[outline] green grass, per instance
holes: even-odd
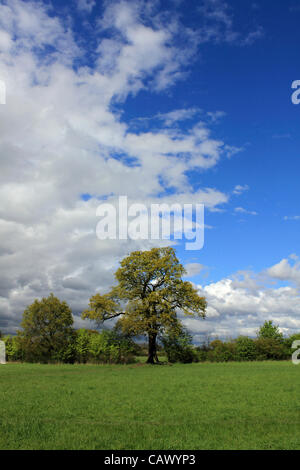
[[[300,368],[287,362],[257,363],[200,364],[165,366],[134,365],[120,366],[8,364],[0,367],[0,449],[167,449],[300,449]]]

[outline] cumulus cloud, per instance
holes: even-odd
[[[199,293],[207,298],[208,305],[207,316],[206,320],[189,319],[184,321],[189,330],[194,334],[196,341],[201,342],[208,335],[217,336],[221,338],[232,338],[242,335],[255,336],[258,329],[266,320],[273,320],[285,335],[300,332],[300,295],[299,291],[300,283],[300,264],[297,257],[293,256],[290,261],[285,259],[261,272],[239,272],[234,275],[203,286],[198,286]],[[274,284],[275,279],[280,284]],[[282,280],[286,284],[282,286]]]
[[[300,288],[300,263],[297,257],[295,259],[295,255],[291,255],[290,258],[295,261],[292,263],[287,259],[283,259],[277,264],[273,266],[267,270],[267,274],[272,278],[283,281],[288,281],[294,283]]]
[[[210,211],[228,202],[229,196],[221,191],[205,186],[194,192],[187,173],[196,168],[203,170],[215,167],[226,150],[226,144],[214,136],[208,124],[196,119],[186,131],[171,125],[179,119],[188,119],[192,113],[169,112],[167,125],[163,119],[160,127],[135,133],[122,118],[122,105],[129,96],[135,97],[141,90],[161,93],[186,76],[187,68],[201,42],[197,34],[182,25],[176,16],[157,14],[154,2],[108,2],[96,24],[91,46],[84,33],[81,38],[72,29],[72,22],[68,16],[58,16],[52,5],[34,1],[10,0],[0,3],[0,79],[5,81],[7,92],[6,105],[0,105],[1,201],[0,214],[1,257],[0,328],[5,331],[15,331],[26,305],[52,291],[69,302],[76,316],[86,307],[88,298],[98,290],[105,291],[113,282],[113,273],[122,257],[134,249],[146,249],[154,244],[150,241],[101,241],[96,238],[96,208],[102,198],[114,202],[119,195],[127,195],[130,201],[148,203],[159,202],[204,203]],[[88,12],[94,7],[94,1],[78,0],[77,7]],[[77,325],[83,324],[77,316]],[[82,194],[89,195],[84,201]]]

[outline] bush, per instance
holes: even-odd
[[[241,336],[235,340],[224,342],[218,339],[213,341],[208,345],[205,345],[197,348],[197,352],[198,360],[202,362],[206,361],[213,362],[245,361],[266,360],[284,360],[291,357],[291,340],[279,340],[279,337],[275,338],[270,337],[265,338],[261,337],[254,340],[248,337]],[[300,339],[296,334],[292,339]]]
[[[257,360],[284,360],[290,358],[291,353],[283,342],[278,341],[277,339],[271,338],[256,338],[255,343],[257,354]]]
[[[6,350],[6,360],[9,361],[22,361],[23,359],[24,354],[21,345],[19,337],[15,336],[7,336],[2,338],[5,344]]]
[[[131,363],[135,361],[134,354],[136,347],[133,341],[129,338],[115,331],[107,330],[98,333],[97,331],[81,329],[76,332],[75,349],[76,347],[76,358],[77,362],[84,363],[88,362],[97,363]]]
[[[197,361],[200,362],[205,362],[208,360],[208,356],[209,348],[208,348],[205,346],[199,347],[199,346],[195,348],[196,355],[197,357]]]
[[[91,330],[84,329],[80,329],[76,331],[75,344],[75,349],[76,361],[80,363],[85,363],[88,361],[90,352],[89,350],[91,334],[92,334]]]
[[[256,344],[255,344],[254,340],[248,337],[240,336],[240,337],[236,339],[235,343],[236,347],[236,356],[237,360],[242,361],[252,361],[256,360],[257,356]]]
[[[196,352],[192,344],[192,338],[190,334],[183,328],[178,334],[171,333],[164,335],[161,339],[165,352],[170,363],[177,363],[175,362],[187,363],[198,362],[198,357]]]
[[[3,338],[6,346],[6,355],[7,361],[21,361],[51,363],[55,363],[59,362],[66,363],[72,363],[76,362],[83,363],[89,362],[96,363],[131,363],[135,362],[135,358],[134,354],[136,349],[135,343],[129,338],[113,331],[104,331],[100,333],[92,330],[81,329],[73,332],[69,338],[69,342],[64,344],[64,347],[57,349],[47,356],[47,350],[42,350],[40,345],[34,345],[31,351],[30,346],[24,342],[29,339],[19,336],[8,336]]]
[[[207,359],[212,362],[227,362],[235,360],[236,356],[236,347],[234,343],[235,342],[223,342],[219,340],[215,340],[210,343],[210,349],[207,354]]]
[[[284,339],[284,344],[287,350],[291,351],[294,341],[300,341],[300,334],[294,334],[289,337]]]

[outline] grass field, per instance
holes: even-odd
[[[121,366],[8,364],[0,367],[0,449],[152,449],[156,450],[187,449],[300,449],[300,368],[287,362],[259,363],[199,364],[166,366],[133,365]]]

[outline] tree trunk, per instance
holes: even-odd
[[[148,351],[148,356],[147,363],[150,364],[154,364],[159,362],[157,354],[156,344],[156,340],[157,334],[149,334]]]

